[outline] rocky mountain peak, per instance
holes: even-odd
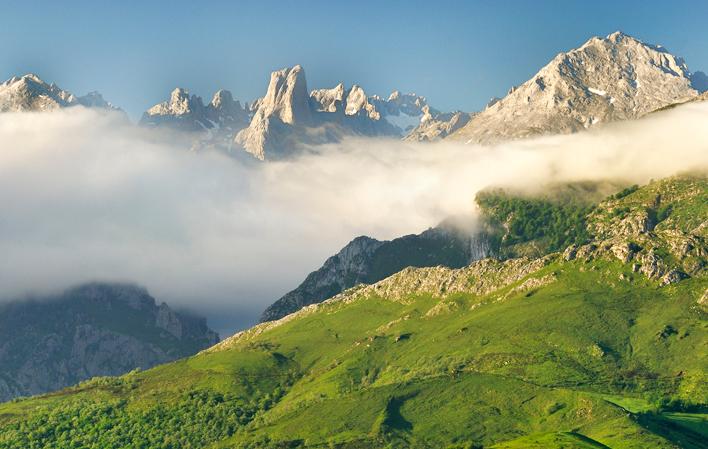
[[[338,85],[330,89],[318,89],[314,90],[310,93],[310,97],[314,103],[317,111],[324,112],[338,112],[338,105],[344,102],[345,89],[344,84],[340,82]]]
[[[141,124],[151,126],[166,126],[186,131],[208,131],[208,137],[212,140],[230,142],[234,133],[246,126],[248,122],[248,113],[233,97],[230,91],[221,89],[214,94],[210,103],[205,106],[201,97],[195,95],[191,95],[187,89],[177,87],[171,92],[169,100],[158,104],[148,109],[144,114],[141,120]]]
[[[346,100],[345,113],[348,115],[355,115],[362,113],[374,120],[380,120],[381,115],[374,105],[370,103],[367,94],[361,86],[354,84],[347,93]]]
[[[59,88],[55,85],[44,82],[40,77],[35,74],[30,73],[19,77],[14,76],[0,85],[0,112],[42,111],[47,110],[51,110],[78,104],[76,97],[72,94]]]
[[[261,160],[266,159],[266,152],[277,153],[283,153],[287,141],[292,144],[292,133],[303,126],[307,126],[313,123],[313,113],[304,70],[299,64],[291,68],[286,68],[272,72],[266,95],[251,106],[255,111],[249,126],[239,132],[235,138],[235,142],[243,147],[246,152]]]
[[[102,94],[96,91],[92,91],[85,95],[77,98],[78,102],[85,107],[118,110],[120,109],[118,108],[103,98]]]
[[[605,38],[593,37],[578,48],[559,54],[529,80],[510,91],[508,95],[477,115],[453,135],[471,142],[486,142],[525,137],[530,135],[573,132],[611,121],[637,118],[662,107],[695,97],[699,92],[692,86],[691,75],[683,59],[675,56],[662,47],[645,43],[621,32],[615,32]]]
[[[29,73],[20,77],[14,76],[0,84],[0,112],[49,111],[62,108],[80,105],[84,107],[113,110],[120,110],[104,99],[100,93],[94,91],[82,97],[78,97],[52,83],[47,83],[34,73]]]
[[[405,94],[395,90],[386,100],[376,95],[369,96],[361,85],[354,84],[348,90],[342,82],[331,88],[312,90],[307,97],[304,71],[300,65],[272,72],[266,96],[252,103],[253,118],[249,126],[236,135],[235,142],[259,159],[280,158],[296,152],[296,148],[301,145],[314,145],[338,140],[347,135],[402,137],[418,126],[424,117],[424,109],[427,105],[425,98],[414,94]],[[428,107],[429,114],[437,116],[438,112]]]
[[[306,123],[311,120],[311,116],[309,104],[309,97],[304,69],[299,64],[291,68],[286,68],[272,72],[267,92],[260,105],[258,112],[263,116],[276,116],[284,123],[290,124],[301,123]]]
[[[211,107],[215,109],[222,110],[230,110],[236,106],[240,109],[240,104],[238,101],[234,101],[233,97],[230,91],[221,89],[216,92],[213,97],[210,103]]]
[[[626,38],[634,40],[637,40],[619,30],[609,34],[606,38],[606,39],[612,42],[617,43]]]
[[[177,87],[171,93],[169,103],[162,103],[156,107],[163,113],[168,113],[174,115],[182,115],[191,113],[195,110],[203,108],[203,103],[201,97],[193,95],[190,97],[189,93],[186,89]],[[155,111],[155,108],[150,109]]]
[[[234,100],[230,91],[222,89],[216,92],[213,97],[207,108],[207,116],[210,121],[220,126],[224,126],[237,131],[248,125],[248,114],[245,108],[243,108],[238,100]]]

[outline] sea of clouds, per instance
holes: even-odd
[[[364,234],[383,239],[421,231],[450,216],[474,214],[474,195],[491,184],[535,189],[550,182],[609,179],[640,183],[688,170],[708,168],[708,104],[690,104],[636,121],[613,124],[575,135],[548,137],[483,147],[449,141],[427,144],[385,139],[348,139],[341,143],[321,146],[292,160],[261,163],[215,151],[193,152],[189,135],[144,130],[129,123],[119,114],[101,113],[81,108],[45,113],[1,114],[0,119],[0,298],[7,299],[54,292],[85,281],[127,281],[145,285],[158,299],[208,315],[213,325],[225,332],[252,324],[263,308],[296,285],[355,236]]]

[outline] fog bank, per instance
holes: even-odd
[[[78,108],[45,114],[1,114],[0,124],[0,299],[48,292],[89,280],[130,281],[146,286],[156,298],[216,316],[233,317],[237,328],[250,322],[268,304],[293,287],[353,237],[364,234],[383,239],[424,230],[448,216],[472,213],[475,193],[488,185],[509,185],[532,189],[549,182],[620,178],[638,184],[698,167],[708,168],[708,104],[690,104],[637,121],[605,126],[585,133],[528,140],[486,148],[445,141],[432,144],[416,144],[392,140],[354,139],[317,148],[318,154],[308,154],[289,161],[259,164],[215,152],[189,152],[189,139],[182,135],[157,134],[128,125],[118,116]]]

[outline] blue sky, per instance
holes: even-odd
[[[524,82],[558,52],[576,47],[593,35],[606,35],[618,29],[645,41],[660,44],[686,59],[691,70],[708,70],[708,2],[702,1],[439,1],[223,1],[10,1],[0,0],[0,79],[31,71],[77,94],[97,89],[110,101],[124,108],[134,117],[153,104],[163,100],[176,85],[209,99],[217,88],[229,88],[237,99],[249,101],[264,94],[270,71],[299,63],[305,67],[310,88],[359,83],[370,93],[385,95],[396,89],[424,94],[432,105],[441,109],[479,110],[491,96],[502,96],[510,86]]]

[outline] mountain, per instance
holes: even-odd
[[[172,91],[169,100],[153,106],[144,113],[139,124],[148,127],[164,127],[194,134],[193,148],[202,149],[215,147],[230,150],[232,146],[233,136],[249,124],[249,112],[238,100],[234,100],[230,90],[220,90],[215,93],[210,103],[205,106],[201,97],[189,94],[188,90],[181,88],[177,88]]]
[[[368,96],[361,86],[355,85],[348,89],[341,83],[333,88],[308,91],[304,68],[298,65],[272,72],[266,95],[253,103],[254,114],[249,126],[237,134],[235,141],[260,160],[284,158],[295,153],[303,146],[335,142],[346,136],[379,136],[400,138],[415,128],[424,116],[424,108],[428,108],[425,98],[412,94],[405,94],[395,91],[385,100],[377,96]]]
[[[423,97],[413,94],[405,94],[395,91],[386,99],[376,96],[368,96],[361,86],[355,85],[348,89],[341,83],[330,89],[308,90],[304,69],[299,65],[273,72],[265,95],[243,108],[228,91],[222,90],[216,93],[211,103],[205,106],[201,98],[181,88],[174,89],[169,100],[153,106],[144,113],[140,123],[145,126],[158,127],[166,126],[184,131],[197,133],[196,146],[218,146],[225,148],[240,147],[260,160],[285,158],[308,146],[339,141],[345,136],[381,136],[399,138],[414,130],[424,117],[438,117],[440,113],[430,108]]]
[[[104,100],[100,93],[92,92],[82,97],[77,97],[53,84],[48,84],[34,74],[28,74],[21,77],[13,77],[0,84],[0,112],[48,111],[79,105],[86,107],[113,110],[120,110]]]
[[[638,118],[657,109],[695,97],[705,86],[705,75],[699,72],[691,74],[683,60],[671,54],[663,47],[647,44],[620,32],[616,32],[604,38],[593,37],[579,48],[559,54],[533,77],[519,86],[511,89],[506,97],[494,103],[471,119],[466,125],[452,134],[451,138],[480,143],[487,143],[544,134],[577,132],[607,122]]]
[[[285,295],[267,308],[262,315],[261,321],[272,321],[283,317],[308,305],[321,302],[347,289],[359,284],[369,284],[379,281],[408,266],[423,267],[440,265],[454,268],[458,268],[489,255],[489,250],[485,241],[456,229],[452,225],[444,224],[417,235],[408,235],[389,241],[381,241],[365,236],[356,237],[335,255],[327,259],[321,268],[309,274],[299,286]]]
[[[375,284],[352,288],[321,304],[312,305],[274,322],[262,323],[192,357],[117,378],[97,378],[59,392],[0,405],[0,446],[6,448],[132,447],[231,448],[466,448],[697,449],[706,447],[708,384],[705,370],[708,308],[707,254],[708,179],[704,175],[686,176],[630,187],[593,204],[580,229],[566,229],[575,234],[587,233],[586,240],[541,257],[479,260],[463,268],[407,268]],[[538,217],[534,213],[523,219],[534,224]]]
[[[217,342],[219,336],[207,327],[204,319],[174,311],[164,303],[158,304],[144,289],[132,285],[92,283],[73,288],[54,296],[12,302],[0,305],[0,400],[8,400],[17,396],[25,396],[53,391],[95,376],[123,374],[136,368],[146,369],[153,366],[193,354]]]

